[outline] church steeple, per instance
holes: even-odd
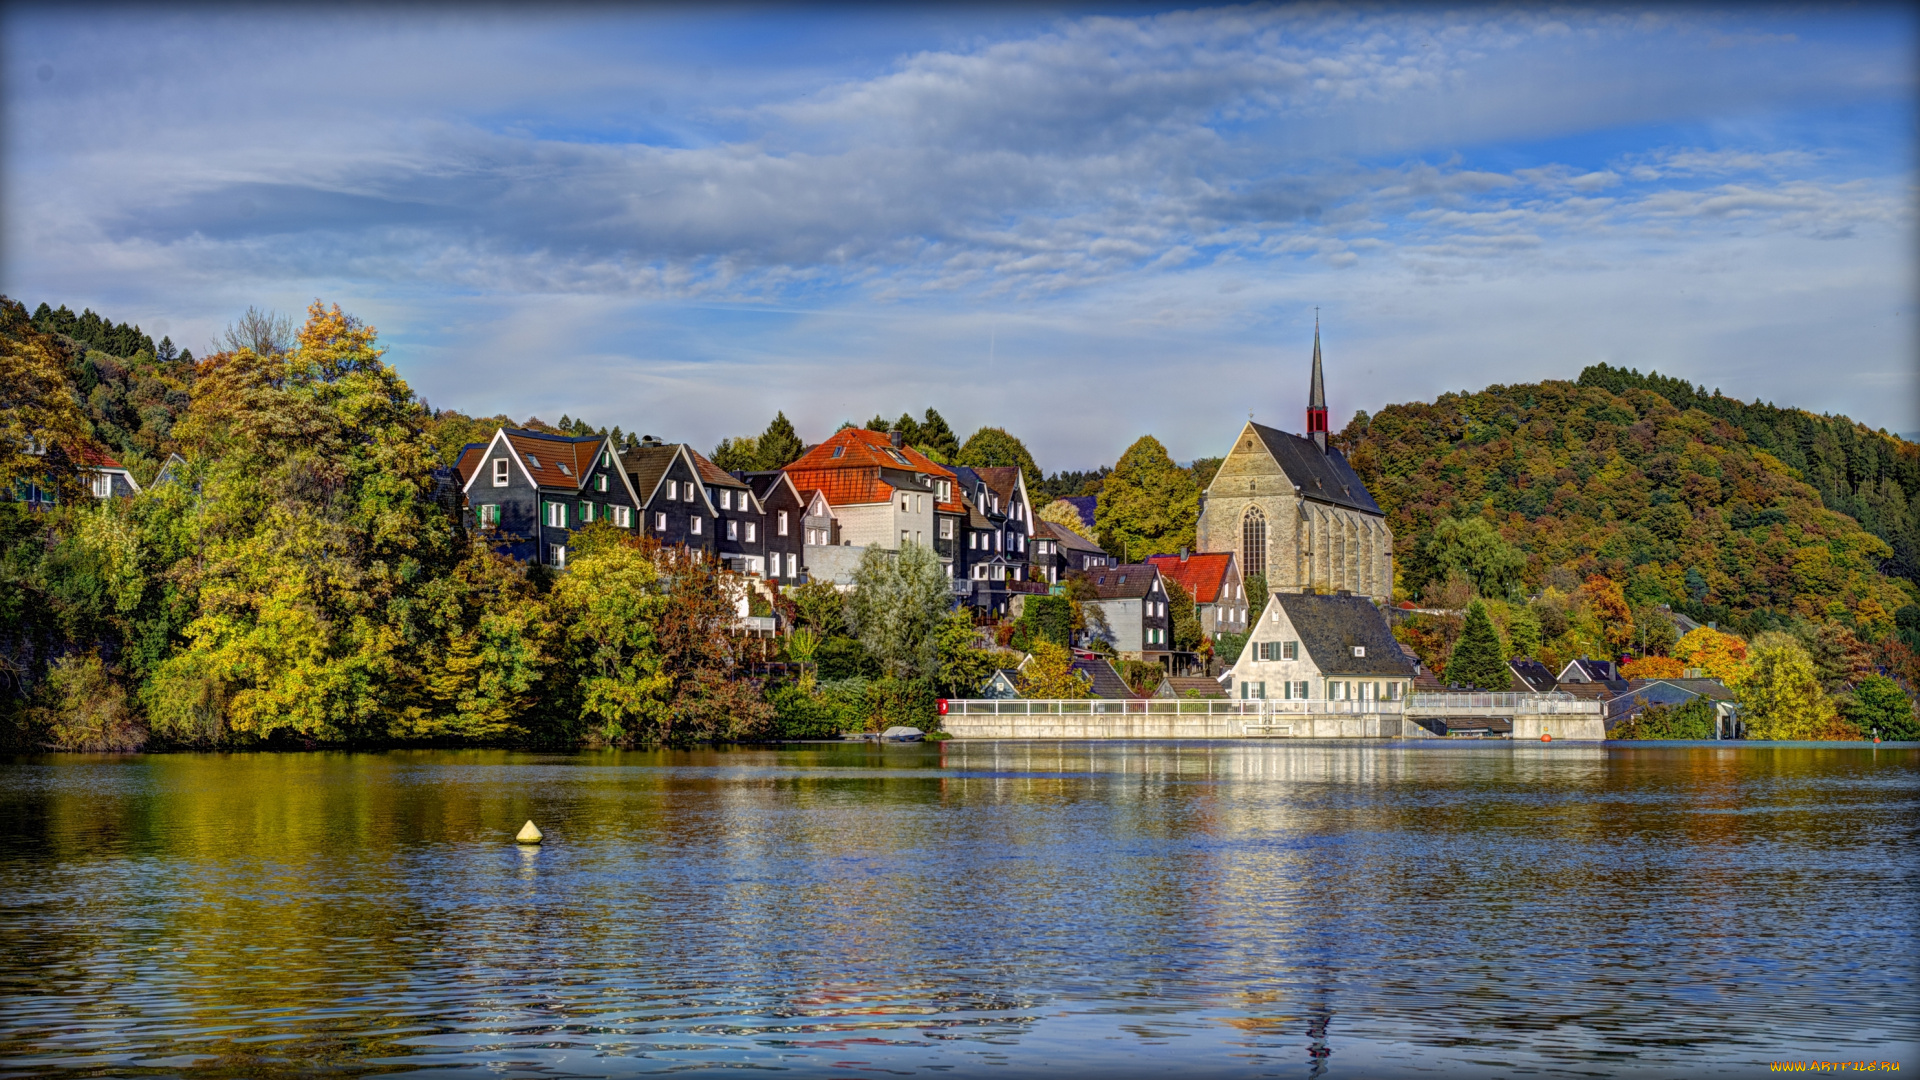
[[[1324,454],[1327,448],[1327,411],[1324,392],[1320,336],[1316,309],[1310,392],[1307,414],[1307,432]]]

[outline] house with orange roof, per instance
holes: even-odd
[[[493,543],[495,548],[519,560],[564,568],[571,529],[603,519],[628,530],[637,527],[639,501],[610,436],[569,436],[502,427],[487,442],[463,446],[456,465],[469,526]]]
[[[902,441],[898,434],[848,427],[815,446],[782,470],[809,502],[811,521],[815,502],[831,509],[831,527],[820,529],[821,535],[807,537],[809,547],[874,547],[896,551],[911,543],[929,547],[940,553],[941,520],[954,521],[966,516],[951,470],[936,463]],[[951,576],[957,576],[952,554],[940,555]]]
[[[83,448],[81,456],[83,463],[80,473],[86,481],[91,492],[96,499],[121,498],[130,498],[141,490],[140,486],[134,479],[131,472],[113,457],[100,448],[90,445]]]
[[[1190,554],[1184,551],[1179,554],[1151,556],[1148,560],[1159,568],[1164,578],[1178,583],[1193,600],[1202,632],[1211,639],[1217,640],[1224,635],[1246,633],[1248,624],[1247,602],[1236,556],[1231,552]]]

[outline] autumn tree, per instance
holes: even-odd
[[[1738,637],[1707,627],[1700,627],[1686,634],[1676,644],[1670,653],[1687,669],[1698,669],[1704,677],[1719,679],[1731,683],[1747,668],[1748,645]]]
[[[1059,525],[1092,542],[1097,543],[1093,528],[1086,523],[1077,507],[1063,500],[1054,500],[1040,510],[1038,516],[1040,520]]]
[[[1581,595],[1589,611],[1599,623],[1610,656],[1620,656],[1628,647],[1634,638],[1634,624],[1631,612],[1620,585],[1604,575],[1590,575],[1582,586]]]
[[[1175,465],[1160,442],[1151,436],[1142,436],[1123,454],[1105,481],[1096,509],[1096,528],[1103,541],[1113,543],[1126,563],[1138,562],[1151,555],[1175,552],[1193,547],[1198,511],[1198,491],[1191,474]]]
[[[1016,681],[1016,686],[1022,698],[1045,700],[1076,700],[1090,698],[1092,694],[1089,683],[1073,668],[1073,653],[1067,648],[1042,638],[1033,644],[1029,659],[1021,666]]]
[[[1750,663],[1734,685],[1748,737],[1763,740],[1811,740],[1831,737],[1837,715],[1834,705],[1821,686],[1813,662],[1799,642],[1788,635],[1772,632],[1760,635],[1752,643]]]

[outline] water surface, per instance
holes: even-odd
[[[0,766],[0,1073],[207,1075],[483,1071],[502,1076],[607,1076],[714,1066],[832,1075],[1753,1076],[1777,1060],[1886,1060],[1919,1070],[1915,941],[1920,895],[1920,749],[1848,747],[1001,742],[541,756],[494,752],[18,758]],[[528,817],[549,837],[534,850],[510,842]]]

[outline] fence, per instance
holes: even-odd
[[[1601,715],[1604,705],[1598,700],[1577,698],[1563,692],[1544,693],[1482,692],[1413,693],[1407,701],[1407,713],[1431,716],[1509,716],[1517,714],[1546,715]]]
[[[1140,699],[954,699],[947,702],[947,716],[1095,715],[1174,715],[1254,718],[1291,715],[1368,715],[1401,713],[1403,701],[1366,701],[1144,698]]]

